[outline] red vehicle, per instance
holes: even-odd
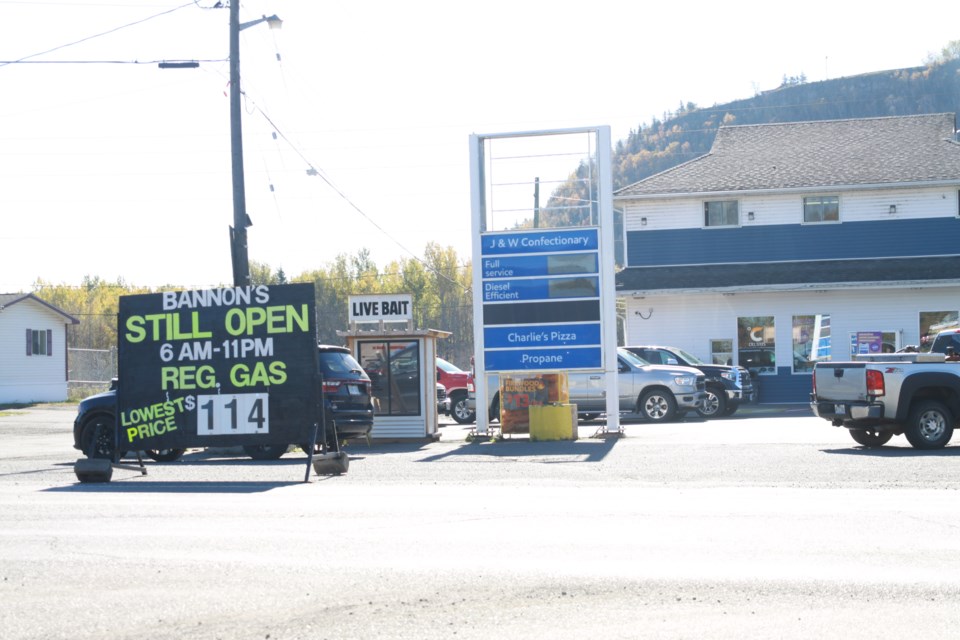
[[[468,386],[471,390],[473,386],[473,377],[472,373],[464,371],[447,361],[438,357],[436,361],[437,379],[446,389],[446,393],[449,400],[449,413],[458,424],[466,424],[474,422],[476,418],[476,412],[467,406],[467,400]]]

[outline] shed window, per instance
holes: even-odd
[[[36,330],[26,329],[26,356],[41,355],[51,356],[53,348],[52,341],[52,330]]]
[[[807,223],[830,222],[839,222],[839,196],[813,196],[803,198],[803,221]]]
[[[738,201],[734,200],[726,201],[710,201],[704,202],[704,227],[731,226],[739,226],[739,212]]]

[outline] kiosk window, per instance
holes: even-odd
[[[421,415],[421,368],[418,341],[364,341],[359,343],[359,358],[362,366],[371,379],[374,410],[376,415]]]

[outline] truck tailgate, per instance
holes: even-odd
[[[836,363],[824,362],[815,364],[816,384],[816,394],[817,400],[826,401],[867,401],[866,364],[850,362]]]

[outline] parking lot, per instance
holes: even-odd
[[[451,638],[538,638],[947,637],[955,633],[960,592],[956,460],[960,447],[917,453],[900,437],[878,452],[857,447],[846,433],[808,415],[803,407],[748,408],[731,419],[660,424],[626,423],[623,437],[592,438],[597,425],[583,425],[577,441],[531,442],[526,438],[467,438],[470,429],[445,421],[438,442],[350,444],[351,466],[346,476],[303,479],[306,459],[299,451],[267,463],[205,450],[191,450],[177,463],[146,465],[148,474],[118,469],[109,485],[79,485],[73,473],[69,407],[0,411],[0,568],[0,624],[5,638]]]

